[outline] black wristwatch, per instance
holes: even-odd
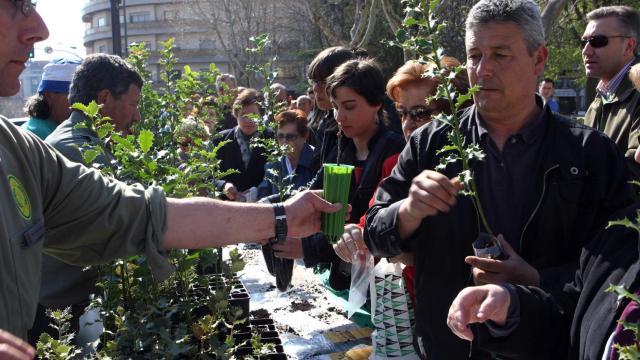
[[[281,203],[277,203],[273,204],[272,203],[275,216],[275,238],[276,242],[281,243],[279,242],[284,242],[287,236],[288,230],[286,215],[284,207]]]

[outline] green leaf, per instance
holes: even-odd
[[[144,153],[148,153],[153,143],[154,138],[154,134],[150,131],[146,129],[141,131],[140,132],[137,140],[140,146],[140,147]]]
[[[101,152],[95,149],[89,149],[87,150],[86,150],[82,153],[84,164],[88,165],[92,163],[101,153]]]

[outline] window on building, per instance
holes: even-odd
[[[97,20],[97,27],[102,27],[106,26],[106,18],[104,17],[99,17]]]
[[[201,39],[199,42],[199,48],[202,49],[214,49],[216,48],[216,44],[215,40],[209,39]]]
[[[107,46],[105,45],[99,45],[98,48],[98,53],[107,53]]]
[[[177,19],[177,11],[171,10],[165,10],[163,14],[163,19],[166,20],[173,20]]]
[[[132,13],[129,17],[129,22],[132,23],[139,23],[148,22],[152,21],[151,17],[151,13],[147,12],[140,12],[138,13]]]

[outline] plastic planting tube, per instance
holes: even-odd
[[[333,203],[340,202],[343,206],[341,210],[335,213],[329,214],[323,214],[322,221],[322,230],[331,243],[336,243],[344,231],[345,220],[349,194],[351,177],[353,170],[353,166],[345,165],[327,164],[323,164],[324,175],[323,176],[323,186],[324,198],[328,201]]]

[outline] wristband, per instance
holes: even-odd
[[[275,217],[275,238],[278,243],[284,242],[287,236],[288,230],[286,215],[284,207],[281,203],[277,203],[273,205],[272,203]]]

